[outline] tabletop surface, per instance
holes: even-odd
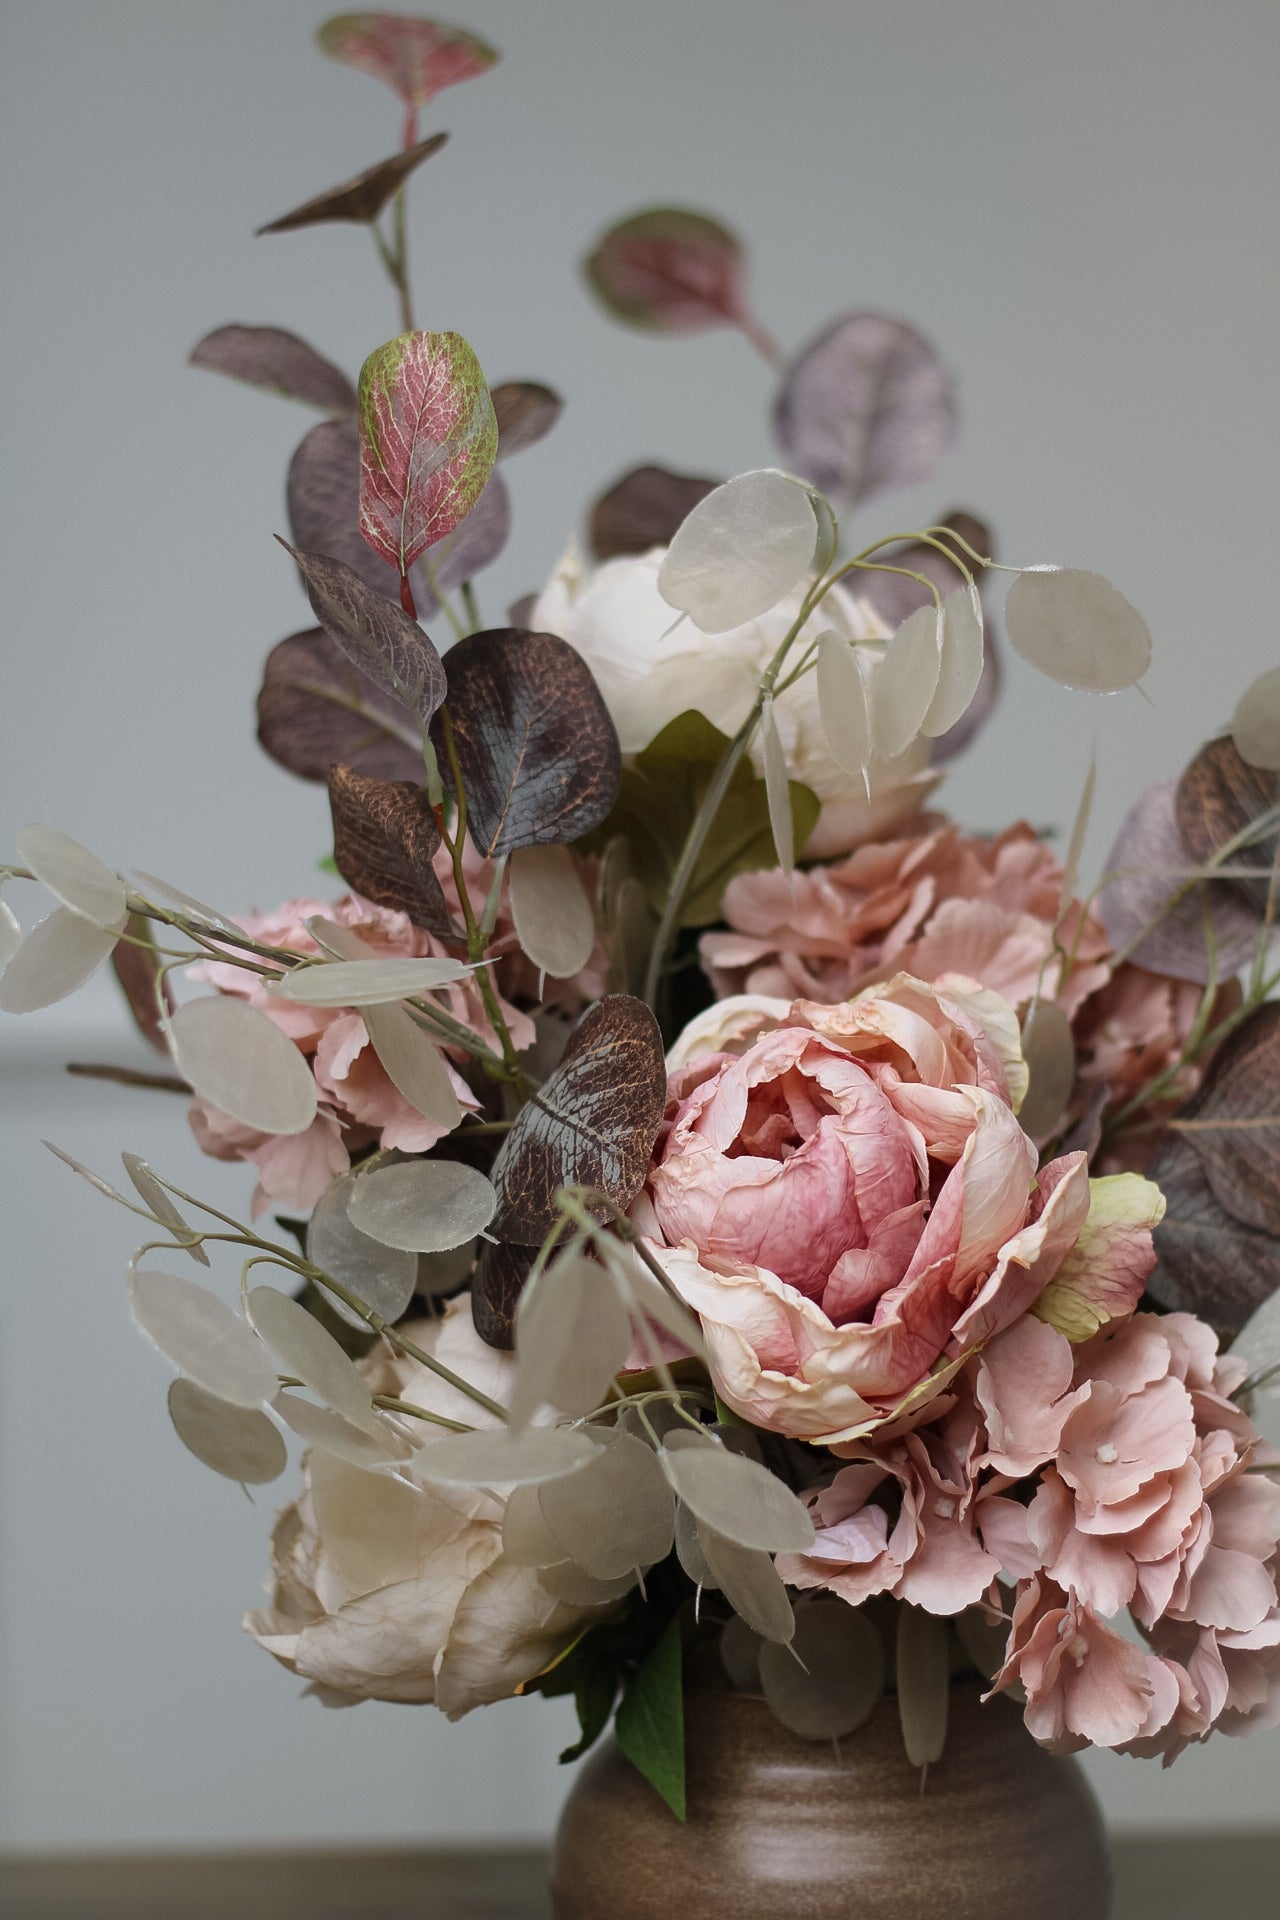
[[[138,1856],[0,1860],[0,1912],[6,1920],[211,1920],[547,1920],[546,1857],[541,1851],[495,1849],[489,1852],[397,1851]],[[1196,1839],[1171,1834],[1117,1841],[1115,1920],[1273,1920],[1280,1883],[1280,1834],[1254,1833]]]

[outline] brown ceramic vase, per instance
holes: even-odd
[[[561,1818],[552,1864],[553,1914],[561,1920],[1107,1920],[1111,1880],[1105,1838],[1096,1802],[1073,1760],[1051,1757],[1030,1740],[1017,1709],[1003,1698],[981,1705],[977,1686],[955,1686],[946,1753],[923,1782],[905,1758],[894,1702],[884,1701],[867,1724],[839,1746],[806,1742],[784,1730],[762,1700],[732,1693],[691,1693],[686,1696],[688,1820],[682,1826],[611,1741],[596,1752],[576,1782]]]

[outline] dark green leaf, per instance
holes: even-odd
[[[691,710],[671,721],[622,773],[618,802],[591,845],[593,851],[618,834],[630,845],[633,869],[655,911],[660,913],[692,820],[729,742],[703,714]],[[740,761],[699,859],[681,911],[680,926],[701,927],[719,920],[725,886],[739,872],[773,867],[776,863],[765,782],[755,776],[747,760]],[[797,853],[802,849],[817,820],[821,802],[804,784],[789,781]]]
[[[347,182],[312,198],[257,230],[259,235],[288,231],[326,222],[369,223],[375,219],[413,171],[442,147],[448,138],[447,132],[438,133],[364,170]]]
[[[615,1720],[615,1734],[620,1748],[662,1797],[680,1821],[686,1818],[686,1799],[682,1672],[682,1644],[679,1620],[673,1619],[627,1686]]]
[[[612,1666],[597,1659],[584,1661],[574,1688],[574,1697],[581,1737],[559,1755],[561,1765],[581,1758],[602,1734],[612,1713],[617,1691],[617,1676]]]

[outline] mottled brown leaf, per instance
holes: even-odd
[[[568,843],[589,832],[607,816],[617,797],[621,762],[616,730],[590,670],[575,649],[555,636],[516,629],[497,629],[467,636],[450,649],[448,660],[448,709],[468,805],[468,827],[475,844],[490,858],[525,846]],[[450,782],[450,762],[439,717],[432,729],[443,777]]]
[[[169,1050],[161,1027],[156,987],[160,964],[158,957],[146,947],[134,944],[136,940],[150,938],[150,921],[143,916],[131,914],[126,922],[125,933],[132,938],[119,940],[112,953],[112,967],[138,1029],[156,1051],[167,1055]],[[171,988],[166,978],[163,989],[165,1006],[171,1012],[174,1004]]]
[[[678,474],[651,464],[628,472],[597,499],[588,522],[590,543],[597,560],[645,552],[656,545],[667,545],[691,509],[721,482],[705,477]]]
[[[299,567],[313,611],[322,628],[354,664],[377,681],[393,697],[428,723],[446,695],[445,669],[433,644],[415,620],[375,591],[349,566],[324,554],[302,551],[280,540]]]
[[[540,1244],[557,1220],[554,1196],[562,1186],[586,1186],[602,1191],[620,1208],[628,1207],[643,1183],[665,1108],[666,1074],[661,1034],[655,1017],[643,1001],[627,995],[609,995],[587,1014],[571,1036],[562,1061],[519,1114],[495,1162],[491,1177],[500,1197],[494,1231],[502,1238],[526,1245]]]
[[[334,640],[321,629],[312,629],[284,638],[269,654],[257,703],[258,741],[280,765],[304,779],[323,782],[337,761],[361,774],[383,780],[420,780],[424,771],[419,725],[409,711],[351,662]]]
[[[1183,1107],[1172,1126],[1201,1162],[1215,1198],[1238,1222],[1280,1237],[1280,1003],[1266,1003],[1256,1009],[1219,1048],[1198,1091]]]
[[[441,842],[438,824],[422,790],[411,782],[371,779],[341,764],[331,769],[328,779],[334,834],[334,859],[340,873],[356,893],[375,904],[406,913],[413,923],[445,938],[457,936],[431,859]]]
[[[514,1321],[516,1308],[535,1257],[534,1246],[485,1243],[470,1287],[473,1321],[480,1336],[489,1346],[506,1351],[514,1350]]]
[[[341,185],[312,198],[257,230],[258,235],[288,231],[326,222],[370,223],[375,219],[416,168],[445,144],[448,133],[438,132],[430,137],[371,166]]]
[[[190,364],[226,375],[337,414],[353,412],[357,403],[356,391],[346,375],[297,336],[280,328],[229,324],[214,330],[199,342],[190,355]]]
[[[539,383],[524,381],[504,382],[490,390],[490,394],[499,431],[498,459],[508,458],[537,443],[554,427],[563,409],[563,401],[553,390]]]
[[[1190,763],[1178,784],[1175,799],[1175,814],[1178,827],[1193,861],[1206,865],[1220,850],[1280,803],[1280,775],[1248,765],[1241,757],[1229,734],[1208,742]],[[1274,826],[1222,865],[1226,873],[1233,864],[1257,869],[1270,866],[1280,852],[1280,827]],[[1261,909],[1265,909],[1269,885],[1266,878],[1255,877],[1231,882]]]
[[[1196,866],[1184,843],[1175,816],[1175,780],[1148,787],[1131,806],[1103,868],[1104,880],[1098,899],[1101,915],[1114,948],[1143,968],[1205,985],[1212,974],[1221,982],[1237,972],[1253,957],[1259,930],[1258,917],[1234,885],[1214,880],[1186,882],[1186,874]]]
[[[1232,1338],[1280,1285],[1280,1241],[1271,1233],[1252,1228],[1232,1217],[1215,1197],[1205,1165],[1185,1135],[1178,1134],[1146,1170],[1167,1198],[1166,1216],[1153,1233],[1158,1265],[1146,1288],[1152,1299],[1167,1310],[1194,1312],[1209,1322],[1224,1341]]]

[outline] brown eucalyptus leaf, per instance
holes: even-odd
[[[498,459],[505,459],[525,450],[540,441],[557,423],[564,405],[559,395],[547,386],[532,381],[511,381],[491,388],[490,395],[498,425]]]
[[[337,761],[362,775],[381,780],[422,780],[421,726],[407,708],[357,667],[331,637],[319,628],[291,635],[279,643],[268,656],[257,703],[258,739],[268,754],[288,770],[307,780],[323,782]]]
[[[471,1288],[472,1315],[476,1331],[487,1345],[503,1351],[513,1351],[516,1306],[535,1258],[535,1246],[485,1243],[482,1248]]]
[[[540,1507],[548,1528],[574,1563],[597,1580],[614,1580],[657,1564],[671,1551],[676,1503],[651,1447],[624,1431],[598,1437],[598,1457],[578,1474],[545,1484],[539,1492]]]
[[[811,1600],[796,1610],[794,1638],[787,1647],[775,1643],[763,1645],[758,1656],[760,1679],[766,1701],[781,1724],[804,1739],[820,1741],[842,1738],[865,1723],[883,1696],[885,1686],[884,1651],[880,1634],[861,1610],[838,1598]]]
[[[1166,1213],[1153,1235],[1158,1264],[1147,1285],[1148,1295],[1165,1310],[1194,1312],[1210,1323],[1224,1340],[1232,1338],[1280,1285],[1280,1243],[1274,1234],[1245,1225],[1226,1211],[1214,1194],[1205,1165],[1185,1134],[1176,1134],[1147,1168],[1148,1177],[1159,1186],[1166,1199]]]
[[[423,629],[400,608],[372,589],[354,568],[320,553],[306,553],[280,540],[299,566],[313,611],[322,628],[360,669],[427,723],[446,696],[446,678],[441,658]]]
[[[643,1002],[628,995],[610,995],[588,1013],[573,1032],[561,1063],[520,1112],[503,1145],[491,1173],[500,1201],[495,1231],[501,1239],[538,1246],[559,1218],[553,1199],[560,1188],[579,1185],[601,1190],[622,1210],[628,1207],[643,1183],[666,1105],[666,1071],[661,1035],[655,1016]]]
[[[645,465],[629,471],[598,498],[590,513],[589,534],[590,546],[597,560],[642,553],[655,546],[667,546],[691,509],[722,483],[716,479],[679,474],[655,465]]]
[[[480,851],[490,858],[525,846],[571,842],[588,833],[608,815],[617,797],[622,764],[616,730],[591,672],[575,649],[555,636],[513,629],[499,629],[470,635],[449,650],[448,709],[467,799],[469,832]],[[432,728],[442,771],[447,782],[449,758],[439,721]]]
[[[1270,1002],[1259,1006],[1229,1037],[1215,1055],[1198,1091],[1183,1107],[1171,1126],[1198,1156],[1216,1199],[1237,1221],[1280,1238],[1280,1003]]]
[[[901,1725],[908,1762],[916,1768],[940,1761],[945,1748],[950,1694],[950,1663],[947,1622],[918,1608],[899,1603],[896,1650],[896,1678]]]
[[[374,220],[420,164],[440,150],[449,138],[446,132],[437,132],[426,139],[366,168],[343,184],[317,195],[256,230],[259,235],[289,231],[326,222],[370,223]]]
[[[1028,1010],[1022,1029],[1022,1050],[1029,1074],[1028,1089],[1018,1113],[1019,1124],[1032,1140],[1041,1140],[1048,1136],[1063,1114],[1074,1086],[1076,1058],[1071,1022],[1063,1009],[1054,1002],[1036,999]]]
[[[138,1030],[158,1052],[167,1053],[160,1017],[160,1000],[157,994],[161,963],[159,957],[138,941],[150,938],[151,923],[144,915],[131,914],[125,924],[125,932],[130,938],[120,940],[112,951],[112,967]],[[166,975],[161,990],[165,1009],[172,1014],[174,1003],[170,982]]]
[[[190,354],[190,363],[315,406],[335,414],[348,414],[356,408],[356,390],[346,375],[296,335],[275,327],[229,324],[216,329],[199,342]]]
[[[1280,776],[1243,760],[1231,736],[1225,735],[1208,742],[1190,763],[1178,783],[1174,802],[1177,827],[1194,863],[1207,864],[1227,844],[1280,804]],[[1222,865],[1225,874],[1235,865],[1256,869],[1270,867],[1280,854],[1280,825],[1274,823]],[[1269,887],[1268,878],[1257,875],[1230,882],[1261,910],[1265,910]]]
[[[444,938],[458,937],[432,859],[442,840],[435,816],[421,788],[408,781],[388,781],[367,777],[349,766],[337,765],[329,769],[328,782],[334,837],[334,859],[340,873],[356,893],[374,904],[406,913],[413,923]]]
[[[1099,896],[1100,912],[1113,947],[1141,967],[1205,985],[1212,969],[1220,981],[1231,976],[1254,956],[1260,922],[1230,882],[1210,881],[1187,882],[1185,875],[1198,864],[1189,855],[1175,817],[1175,780],[1149,787],[1130,808],[1103,868],[1104,880]],[[1168,905],[1179,894],[1184,895],[1176,906]]]

